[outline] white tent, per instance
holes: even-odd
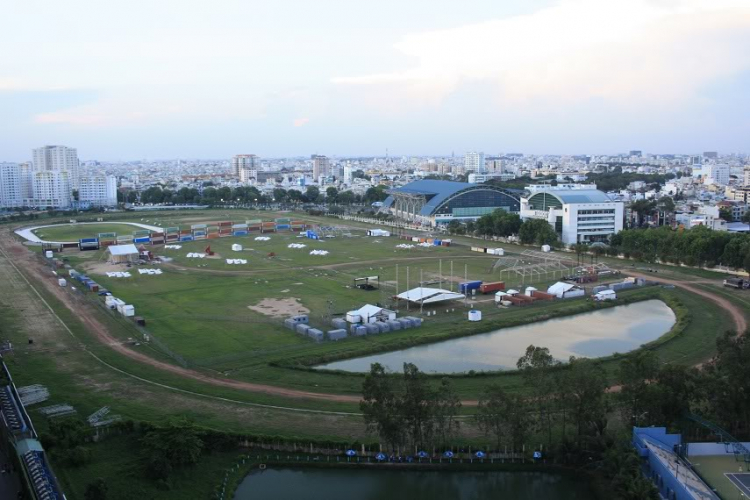
[[[585,294],[585,290],[573,284],[562,282],[558,282],[548,287],[547,293],[554,295],[559,298],[568,298],[582,296]]]
[[[115,245],[107,247],[110,255],[109,260],[113,263],[118,263],[137,262],[139,258],[139,253],[134,244],[126,244],[124,245]]]
[[[397,296],[400,299],[416,303],[428,304],[452,300],[459,300],[465,298],[463,294],[452,292],[448,290],[433,288],[418,287],[402,293]]]
[[[373,323],[379,320],[392,320],[396,319],[396,313],[393,311],[369,304],[367,304],[357,310],[348,311],[346,315],[346,320],[351,323]]]

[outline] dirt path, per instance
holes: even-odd
[[[694,285],[701,284],[715,284],[715,282],[708,280],[703,280],[686,282],[658,277],[653,275],[643,274],[627,270],[624,273],[634,277],[638,277],[650,280],[657,279],[660,283],[669,284],[684,289],[709,300],[713,302],[730,314],[734,322],[738,334],[743,335],[747,329],[747,321],[744,314],[740,308],[727,299],[700,288]]]
[[[112,349],[133,360],[182,377],[216,386],[225,387],[245,391],[283,397],[343,403],[357,403],[362,399],[358,396],[318,393],[240,381],[212,376],[196,371],[169,364],[152,358],[140,352],[131,349],[109,334],[107,328],[99,321],[89,305],[83,305],[72,296],[67,290],[57,286],[55,281],[51,279],[50,271],[39,262],[34,255],[21,245],[8,237],[2,239],[1,246],[12,255],[16,263],[18,263],[51,293],[55,295],[67,308],[74,312],[98,340]],[[730,313],[740,334],[744,333],[747,327],[747,322],[741,310],[726,299],[694,286],[697,282],[688,283],[669,279],[659,279],[660,282],[682,288],[703,297],[713,302]],[[629,275],[651,279],[655,277],[628,271]],[[477,406],[477,400],[462,401],[463,406]],[[610,391],[616,391],[618,387],[611,387]]]

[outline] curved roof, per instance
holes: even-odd
[[[421,180],[415,181],[392,191],[410,194],[423,194],[428,196],[432,196],[420,210],[420,215],[429,216],[448,198],[464,190],[471,189],[487,189],[500,192],[510,196],[515,196],[518,200],[518,195],[498,187],[487,184],[475,184],[459,182],[438,180]],[[383,208],[389,208],[394,202],[393,196],[390,196],[384,201]]]
[[[583,189],[579,190],[575,189],[565,189],[561,190],[549,189],[550,190],[537,191],[532,194],[529,198],[537,194],[546,193],[556,197],[564,204],[591,203],[608,203],[613,201],[607,194],[602,191],[593,189]]]

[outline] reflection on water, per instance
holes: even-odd
[[[246,477],[237,490],[234,500],[266,499],[283,500],[295,500],[319,498],[329,500],[383,500],[424,500],[447,499],[455,500],[507,498],[517,500],[587,500],[595,498],[585,483],[572,477],[554,474],[530,472],[503,472],[397,471],[350,469],[279,469],[252,473]]]
[[[598,357],[631,351],[648,342],[655,340],[670,330],[676,320],[673,311],[660,300],[649,300],[558,319],[498,330],[492,332],[386,353],[336,362],[316,367],[356,372],[368,372],[371,363],[379,362],[393,370],[400,370],[404,362],[414,363],[424,372],[447,373],[487,370],[514,369],[518,359],[530,344],[549,348],[552,355],[557,359],[566,360],[571,356],[582,357]],[[428,322],[421,328],[429,328]]]

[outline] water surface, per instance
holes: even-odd
[[[233,500],[253,500],[258,499],[291,500],[321,499],[330,500],[472,500],[476,499],[551,500],[591,500],[595,498],[585,482],[573,477],[547,473],[490,471],[486,472],[417,471],[343,469],[283,468],[255,472],[247,476],[238,488]]]
[[[521,326],[501,329],[486,333],[396,351],[329,363],[316,368],[320,368],[358,372],[368,372],[371,364],[378,362],[395,371],[401,370],[404,362],[415,363],[422,371],[434,373],[453,373],[486,370],[515,369],[516,363],[530,344],[547,347],[555,358],[565,361],[571,356],[592,358],[630,351],[658,338],[669,331],[676,321],[673,311],[661,300],[649,300]],[[429,321],[420,328],[430,328]]]

